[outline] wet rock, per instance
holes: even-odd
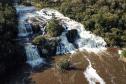
[[[58,41],[58,39],[56,38],[49,38],[51,39],[46,39],[45,43],[43,44],[45,45],[42,44],[38,46],[39,48],[39,50],[44,58],[45,57],[56,55],[56,48]]]
[[[35,17],[31,17],[33,18],[29,18],[28,17],[27,22],[31,24],[32,28],[32,29],[35,34],[40,32],[42,33],[45,32],[41,30],[44,29],[46,22],[41,20],[41,21],[40,23],[39,18]]]
[[[69,42],[74,43],[77,38],[79,37],[78,33],[76,29],[71,29],[73,30],[70,30],[66,33],[67,39]]]

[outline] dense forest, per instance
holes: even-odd
[[[10,1],[9,3],[9,0],[6,1],[6,0],[2,1],[0,1],[0,77],[2,77],[3,78],[5,74],[10,74],[10,73],[14,72],[19,65],[19,64],[23,63],[24,58],[22,54],[21,53],[21,46],[18,45],[16,40],[17,36],[17,20],[15,8],[12,5]],[[8,75],[6,75],[7,78]]]
[[[58,10],[66,16],[70,17],[70,18],[82,23],[85,27],[86,29],[91,31],[97,35],[102,36],[104,38],[108,45],[108,47],[125,47],[126,45],[126,0],[59,0],[55,1],[51,0],[32,0],[31,4],[34,5],[39,9],[46,7],[54,8]]]

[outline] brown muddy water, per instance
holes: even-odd
[[[117,53],[117,49],[112,49],[114,48],[110,49],[109,49],[105,52],[104,52],[97,54],[84,52],[80,52],[76,54],[72,55],[57,56],[53,57],[51,61],[52,61],[52,65],[48,67],[44,67],[44,68],[38,70],[40,71],[36,71],[34,72],[30,70],[30,69],[26,67],[22,69],[18,74],[11,78],[13,79],[6,84],[89,84],[83,73],[86,69],[88,65],[88,61],[84,58],[87,57],[91,62],[92,66],[96,71],[100,77],[104,80],[106,84],[126,84],[126,63],[120,60],[118,55]],[[71,63],[74,67],[74,68],[68,71],[62,72],[61,73],[58,69],[57,71],[56,64],[62,60],[64,59],[69,59]],[[95,83],[98,84],[100,83]]]

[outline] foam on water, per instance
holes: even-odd
[[[92,67],[91,62],[88,58],[86,58],[89,63],[88,67],[86,69],[83,73],[87,80],[88,80],[89,84],[97,84],[95,83],[105,84],[104,80],[100,77],[94,68]]]
[[[66,32],[63,32],[61,36],[60,35],[60,40],[62,40],[58,43],[60,44],[58,45],[56,54],[62,54],[67,53],[71,53],[71,54],[75,53],[75,48],[72,43],[69,43],[66,36]],[[67,44],[67,45],[66,46],[66,44]]]
[[[23,37],[28,36],[28,35],[33,33],[32,28],[30,24],[31,23],[26,22],[26,18],[27,19],[30,17],[35,17],[31,15],[33,14],[31,13],[35,12],[35,8],[33,7],[17,6],[16,9],[16,10],[18,17],[18,35],[19,37]]]
[[[43,63],[44,63],[44,61],[40,56],[38,52],[38,50],[36,46],[31,44],[32,43],[27,43],[25,46],[25,47],[27,58],[28,59],[27,62],[29,64],[33,67],[37,66]]]
[[[118,50],[118,54],[121,55],[122,54],[122,50]]]

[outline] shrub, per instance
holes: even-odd
[[[36,36],[32,41],[33,44],[37,45],[41,45],[43,42],[44,44],[46,40],[44,36],[40,35],[38,36]]]
[[[57,63],[58,67],[58,69],[63,72],[64,71],[69,69],[70,67],[70,61],[66,60],[63,61],[61,61],[58,65]]]
[[[123,50],[121,54],[122,54],[123,57],[126,57],[126,50]]]
[[[40,36],[36,36],[32,41],[33,44],[37,45],[43,57],[46,57],[55,55],[57,46],[57,41],[59,41],[55,38],[49,38],[46,36],[38,35]]]
[[[48,22],[46,26],[46,28],[48,36],[52,37],[56,37],[60,35],[62,35],[60,34],[64,31],[64,27],[63,29],[62,25],[59,24],[59,21],[53,18],[53,19]]]

